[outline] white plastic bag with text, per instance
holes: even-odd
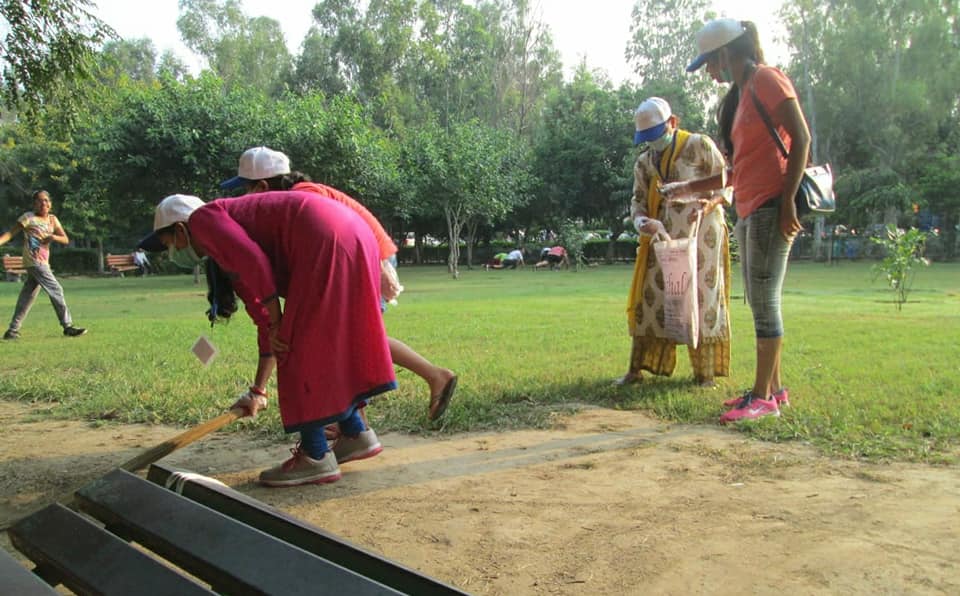
[[[664,282],[664,327],[666,338],[681,344],[697,347],[699,336],[699,316],[697,274],[697,237],[693,235],[689,238],[664,240],[652,243],[656,256],[662,270]]]

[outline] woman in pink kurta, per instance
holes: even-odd
[[[277,191],[203,203],[198,199],[175,194],[158,205],[153,235],[171,249],[175,262],[206,256],[231,275],[233,288],[257,326],[260,360],[253,386],[237,403],[254,413],[265,405],[265,385],[276,362],[280,413],[285,431],[301,433],[301,442],[290,460],[261,474],[261,482],[270,486],[287,486],[312,482],[331,482],[340,478],[337,463],[373,456],[382,449],[372,430],[364,427],[356,411],[358,405],[397,386],[380,309],[380,250],[370,227],[352,209],[334,201],[317,201],[313,192]],[[323,435],[324,424],[339,422],[345,438],[330,452]],[[217,302],[223,292],[211,287],[213,315],[229,316],[236,307]],[[280,297],[286,298],[281,313]]]

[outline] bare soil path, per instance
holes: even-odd
[[[907,464],[869,464],[828,459],[803,446],[760,443],[722,429],[666,425],[641,413],[595,409],[559,419],[553,430],[461,435],[447,439],[422,439],[387,433],[381,438],[386,450],[375,459],[344,465],[344,479],[333,485],[270,490],[255,485],[257,472],[286,457],[288,445],[252,440],[241,433],[219,433],[166,458],[168,463],[217,478],[236,489],[384,555],[475,594],[503,595],[578,594],[837,594],[960,594],[960,471],[954,468]],[[0,520],[3,526],[183,430],[156,426],[92,426],[79,422],[28,422],[30,406],[0,401]]]

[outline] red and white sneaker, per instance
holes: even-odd
[[[790,406],[788,389],[785,386],[770,396],[776,401],[779,408],[788,407]],[[750,393],[748,389],[743,395],[729,399],[723,402],[724,406],[729,408],[734,407],[738,407]]]
[[[749,393],[743,398],[742,403],[737,407],[727,412],[720,417],[720,421],[722,424],[743,420],[752,420],[767,416],[780,416],[780,412],[775,399],[760,399]]]
[[[338,463],[343,464],[353,461],[365,459],[373,457],[382,452],[382,446],[373,430],[369,428],[354,436],[341,434],[341,435],[332,449]]]

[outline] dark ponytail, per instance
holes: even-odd
[[[206,314],[212,325],[218,321],[227,321],[237,310],[237,300],[232,281],[232,277],[222,270],[214,260],[208,257],[206,261],[206,276],[208,287],[207,297],[210,307]]]
[[[232,281],[232,276],[222,270],[218,264],[209,257],[206,262],[206,275],[208,287],[207,298],[211,308],[206,313],[211,325],[219,321],[227,321],[237,310],[237,299]],[[270,191],[288,190],[298,183],[311,181],[309,176],[300,172],[295,171],[290,173],[265,180]]]
[[[732,159],[734,150],[731,135],[733,120],[740,101],[740,90],[737,84],[733,83],[719,105],[717,111],[717,115],[723,152],[727,155],[728,159]],[[750,21],[741,21],[741,25],[744,29],[744,33],[724,46],[732,56],[745,58],[757,64],[763,64],[765,59],[759,41],[759,35],[755,24]]]
[[[302,172],[294,171],[287,174],[263,180],[267,183],[269,191],[289,190],[295,185],[302,182],[311,182],[310,177]]]

